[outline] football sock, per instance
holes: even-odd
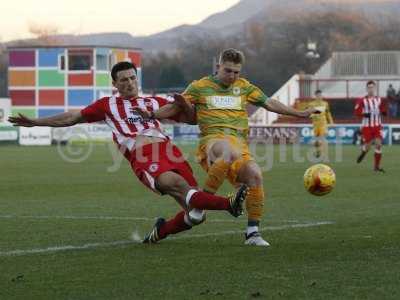
[[[185,220],[185,211],[180,211],[175,217],[169,220],[163,224],[159,230],[159,235],[160,239],[164,239],[166,237],[170,234],[174,234],[187,230],[191,229],[192,226],[186,223]]]
[[[262,186],[256,186],[254,187],[250,187],[246,198],[246,208],[249,220],[260,221],[262,217],[263,213],[264,201],[264,191]]]
[[[357,163],[360,163],[364,158],[367,152],[364,150],[363,149],[360,155],[359,155],[357,159]]]
[[[254,232],[258,232],[259,228],[259,221],[251,220],[248,221],[247,231],[246,229],[246,234],[247,236]]]
[[[208,193],[193,189],[188,192],[186,199],[186,203],[188,207],[195,208],[203,210],[230,210],[230,202],[228,198],[226,198]]]
[[[223,159],[218,159],[209,167],[207,177],[205,182],[204,189],[205,190],[211,193],[215,193],[222,184],[224,181],[227,175],[230,165],[229,163],[225,162],[225,160]]]

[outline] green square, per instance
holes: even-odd
[[[39,86],[42,87],[64,87],[65,85],[65,77],[64,73],[60,73],[59,71],[55,70],[39,70]]]
[[[37,113],[36,109],[18,108],[12,108],[11,113],[12,116],[17,116],[19,112],[20,113],[30,118],[35,118],[37,117]]]
[[[96,86],[101,87],[106,87],[110,86],[110,79],[108,74],[96,74]]]

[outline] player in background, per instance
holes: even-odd
[[[134,111],[138,107],[152,114],[169,103],[166,99],[157,97],[146,98],[138,96],[137,72],[135,66],[128,62],[120,62],[113,66],[111,73],[113,84],[119,92],[119,96],[104,97],[96,101],[79,112],[68,112],[45,118],[32,119],[20,114],[16,117],[10,117],[9,121],[15,125],[28,127],[39,126],[62,127],[70,126],[80,123],[103,122],[111,128],[113,133],[113,140],[129,162],[133,171],[142,183],[155,192],[171,195],[183,209],[176,216],[167,221],[163,218],[159,218],[151,231],[144,239],[143,243],[155,243],[171,234],[179,233],[203,222],[205,218],[205,210],[225,210],[236,217],[242,214],[242,205],[247,193],[247,188],[244,184],[239,187],[234,195],[228,198],[213,195],[199,190],[191,168],[178,148],[170,142],[169,138],[163,132],[159,121],[152,118],[144,119]]]
[[[198,124],[201,132],[197,155],[200,164],[207,174],[204,190],[211,193],[215,193],[226,179],[234,186],[245,184],[250,187],[246,200],[246,208],[248,216],[248,223],[245,238],[245,245],[269,246],[268,242],[264,240],[259,232],[259,225],[263,215],[264,195],[262,171],[251,155],[248,145],[248,114],[246,110],[247,103],[278,113],[299,117],[307,117],[319,111],[313,108],[303,111],[299,111],[285,105],[276,100],[268,98],[260,89],[239,76],[244,62],[244,54],[236,49],[227,49],[221,53],[216,74],[208,76],[194,82],[188,86],[182,97],[177,97],[174,105],[180,105],[185,116],[191,120],[191,124]],[[155,113],[155,117],[161,119],[170,117],[174,111],[166,107]]]
[[[326,159],[328,154],[327,147],[327,142],[326,138],[327,132],[327,126],[333,124],[333,119],[330,110],[328,102],[323,99],[321,90],[315,90],[315,99],[309,102],[307,108],[314,108],[320,111],[320,113],[311,115],[312,122],[313,124],[313,128],[315,139],[314,145],[315,149],[315,156],[318,158],[322,156],[322,158]]]
[[[375,95],[376,83],[370,80],[367,84],[367,96],[357,100],[355,107],[355,113],[357,116],[362,118],[361,128],[362,140],[361,152],[357,159],[357,163],[360,163],[364,158],[370,149],[372,143],[375,143],[374,160],[374,171],[384,173],[384,169],[381,168],[382,148],[382,141],[383,137],[382,130],[382,116],[386,114],[386,107],[380,97]]]

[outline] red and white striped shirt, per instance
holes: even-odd
[[[355,107],[355,115],[362,117],[361,127],[382,127],[382,114],[386,112],[386,108],[381,98],[376,96],[371,97],[367,96],[358,100],[357,101]],[[369,114],[369,116],[365,116],[364,114]]]
[[[167,99],[159,97],[133,97],[128,99],[124,99],[120,97],[112,96],[102,98],[96,101],[82,110],[81,113],[87,122],[98,122],[103,121],[112,129],[113,139],[128,160],[130,160],[130,155],[135,146],[135,139],[138,135],[158,137],[167,139],[167,136],[163,133],[161,125],[159,121],[155,119],[144,119],[137,113],[133,111],[134,106],[150,112],[158,110],[161,107],[169,103]]]

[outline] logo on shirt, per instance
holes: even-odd
[[[240,87],[233,87],[233,90],[232,91],[235,96],[239,96],[241,94],[241,90]]]
[[[153,173],[157,171],[159,169],[159,165],[156,163],[154,163],[150,165],[148,169],[149,171],[149,172]]]
[[[142,117],[140,116],[131,116],[129,117],[128,117],[124,120],[129,124],[142,123],[144,121]]]
[[[207,105],[209,109],[225,109],[240,110],[242,109],[241,104],[241,97],[239,96],[209,96],[205,99],[207,99]]]

